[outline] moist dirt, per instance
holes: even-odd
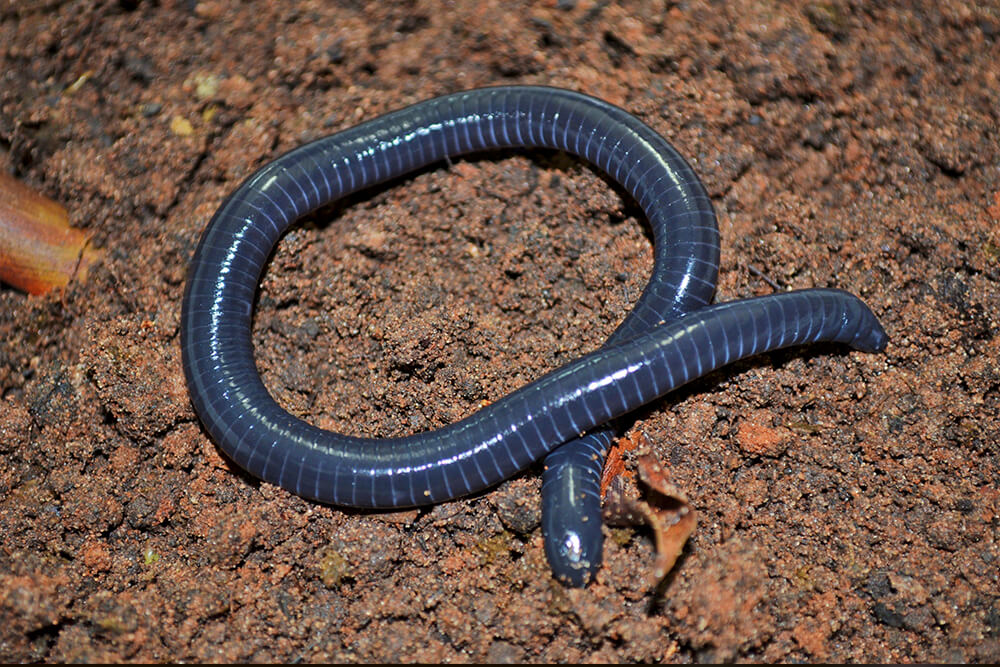
[[[6,1],[0,4],[0,168],[62,204],[105,254],[86,280],[40,298],[0,287],[0,659],[8,661],[843,662],[997,662],[1000,658],[1000,63],[1000,7],[994,2],[608,2],[592,0],[410,2]],[[201,231],[218,205],[252,170],[301,143],[440,93],[507,83],[556,85],[592,94],[626,108],[669,138],[703,178],[718,211],[723,248],[717,302],[813,286],[840,287],[864,298],[892,339],[884,354],[865,354],[830,345],[788,350],[728,366],[630,416],[626,428],[647,438],[670,479],[698,512],[698,525],[668,579],[653,587],[651,539],[645,528],[607,528],[605,563],[591,587],[570,591],[552,580],[542,551],[538,465],[481,495],[418,511],[367,514],[308,502],[234,469],[202,430],[189,402],[180,362],[178,323],[186,269]],[[456,160],[339,202],[295,226],[280,243],[262,280],[254,332],[257,363],[267,386],[287,409],[324,428],[368,436],[403,435],[448,424],[601,343],[634,304],[650,270],[651,243],[637,205],[592,168],[557,152],[511,151]]]

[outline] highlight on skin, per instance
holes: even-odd
[[[219,209],[204,232],[192,262],[182,308],[181,339],[184,367],[192,402],[208,433],[230,458],[252,474],[302,496],[333,504],[367,508],[409,507],[441,502],[486,489],[532,464],[562,444],[733,360],[783,347],[818,341],[839,341],[870,351],[885,346],[885,334],[872,313],[855,297],[837,290],[808,290],[708,307],[718,271],[718,233],[710,201],[692,169],[662,137],[627,112],[594,98],[561,89],[515,86],[481,89],[434,98],[295,149],[262,168],[241,185]],[[436,431],[400,438],[368,440],[325,431],[292,416],[273,400],[258,376],[252,354],[250,326],[256,288],[269,255],[287,227],[307,213],[345,195],[451,157],[486,149],[542,147],[568,151],[602,170],[631,193],[648,218],[654,241],[654,269],[640,300],[605,347],[552,372],[460,422]],[[546,512],[578,512],[577,505],[564,506],[565,493],[545,492]]]

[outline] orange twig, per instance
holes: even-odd
[[[41,295],[55,288],[65,286],[73,277],[83,280],[91,264],[99,258],[101,252],[89,245],[87,236],[83,231],[70,227],[67,212],[63,207],[7,175],[0,172],[0,280],[34,295]]]

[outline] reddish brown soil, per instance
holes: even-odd
[[[6,0],[0,7],[0,167],[64,204],[107,254],[88,282],[40,299],[0,288],[0,660],[13,661],[831,661],[1000,661],[1000,143],[1000,7],[991,3],[729,2],[478,1],[385,3]],[[725,368],[636,415],[630,427],[642,431],[701,517],[686,551],[661,591],[649,590],[650,540],[643,530],[610,529],[605,566],[590,589],[565,590],[548,575],[538,527],[540,472],[533,469],[483,495],[418,512],[367,514],[312,504],[234,470],[202,431],[188,401],[179,359],[178,318],[186,267],[202,228],[222,199],[255,167],[302,142],[433,95],[483,85],[515,82],[558,85],[594,94],[633,111],[672,140],[703,177],[719,211],[723,245],[720,302],[772,290],[751,266],[784,287],[836,286],[863,296],[892,336],[886,354],[863,354],[832,346],[793,350]],[[636,298],[649,269],[650,244],[634,205],[586,166],[560,155],[530,153],[459,161],[354,199],[289,233],[263,280],[255,331],[258,361],[268,386],[287,408],[325,427],[369,435],[401,434],[446,424],[602,342]]]

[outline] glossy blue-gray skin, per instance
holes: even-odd
[[[587,584],[601,567],[603,546],[601,486],[604,464],[611,445],[617,434],[617,428],[611,424],[606,424],[560,446],[545,457],[542,490],[542,525],[545,553],[554,576],[567,585],[581,587]],[[717,276],[713,275],[711,285],[699,281],[693,290],[687,281],[676,285],[665,281],[662,288],[674,287],[677,297],[667,311],[657,311],[664,306],[658,299],[639,299],[631,313],[649,314],[645,317],[627,317],[605,343],[605,347],[626,341],[650,330],[642,324],[659,317],[661,323],[679,319],[687,311],[707,304],[711,298]],[[705,264],[718,257],[718,246],[707,243],[694,249]]]
[[[609,169],[619,154],[639,159],[645,155],[651,166],[640,184],[648,193],[651,218],[659,240],[656,266],[646,291],[607,343],[619,342],[648,329],[651,325],[708,303],[712,296],[718,269],[719,248],[717,226],[710,202],[695,173],[665,141],[628,114],[603,103],[564,91],[520,88],[478,91],[448,102],[460,102],[466,118],[467,137],[480,139],[476,148],[484,148],[497,131],[483,132],[479,118],[468,115],[475,110],[469,106],[470,98],[488,96],[488,113],[495,113],[497,95],[505,95],[504,110],[517,113],[509,101],[513,94],[522,117],[518,122],[555,123],[573,106],[581,127],[574,131],[578,141],[586,136],[585,144],[570,146],[566,134],[553,133],[548,146],[590,152],[594,159],[604,158]],[[602,543],[599,483],[604,454],[614,432],[606,427],[561,447],[547,459],[543,487],[543,526],[547,554],[555,576],[566,582],[582,586],[599,565]],[[531,137],[537,130],[507,127],[506,136]],[[411,150],[412,142],[393,143],[380,136],[382,143],[394,146],[394,150]],[[385,117],[367,126],[373,136],[386,127]],[[665,197],[674,200],[663,215],[658,215]],[[432,151],[421,148],[423,161],[432,157]],[[391,166],[382,177],[396,176]],[[352,186],[365,182],[365,173]],[[661,243],[665,235],[673,242]],[[406,116],[412,109],[395,115]],[[451,148],[460,142],[451,140]]]
[[[517,87],[478,90],[430,100],[300,148],[261,169],[229,198],[206,229],[194,258],[184,298],[181,332],[184,366],[193,403],[209,434],[234,461],[255,475],[308,498],[355,507],[405,507],[439,502],[480,491],[521,470],[561,443],[732,360],[781,347],[819,340],[843,341],[860,349],[881,350],[886,336],[869,310],[858,299],[832,289],[786,294],[706,308],[627,343],[600,350],[546,376],[460,422],[440,430],[403,438],[368,440],[323,431],[292,416],[275,403],[260,380],[253,361],[250,328],[254,296],[265,262],[284,230],[303,214],[346,194],[453,155],[505,146],[545,146],[570,151],[599,166],[631,192],[649,216],[655,243],[654,274],[687,276],[686,280],[713,285],[717,261],[699,271],[692,246],[717,243],[715,226],[697,223],[711,206],[686,199],[695,178],[677,173],[677,163],[663,158],[664,141],[629,114],[592,98],[560,90]],[[678,292],[672,289],[663,303],[676,302]]]
[[[615,428],[609,426],[596,429],[579,438],[560,446],[545,458],[542,487],[542,527],[546,557],[554,576],[560,581],[570,586],[581,587],[587,585],[600,568],[603,548],[601,482],[604,464],[612,442],[617,434]]]
[[[697,176],[678,153],[664,139],[659,139],[659,151],[671,174],[669,181],[690,207],[682,218],[675,220],[656,219],[658,223],[668,222],[666,234],[682,237],[691,234],[696,242],[671,244],[657,255],[658,267],[684,267],[680,270],[654,270],[647,287],[628,315],[608,339],[604,346],[611,346],[626,341],[650,330],[652,326],[675,319],[710,302],[715,291],[720,253],[716,218],[709,198]],[[577,587],[586,585],[601,566],[603,543],[600,478],[611,443],[617,434],[614,425],[606,424],[558,447],[545,458],[542,491],[542,526],[546,556],[555,577],[564,583]]]
[[[702,305],[712,297],[718,266],[718,233],[711,205],[695,174],[667,142],[628,113],[593,98],[557,89],[519,87],[486,89],[435,99],[389,115],[291,152],[254,176],[220,209],[206,233],[192,269],[184,312],[195,312],[189,305],[200,272],[212,286],[220,286],[221,266],[230,254],[225,235],[234,239],[254,222],[270,235],[258,256],[267,255],[280,232],[294,219],[318,204],[452,155],[493,147],[529,145],[565,149],[597,164],[633,192],[649,216],[656,247],[654,270],[649,285],[617,333],[644,331],[670,313]],[[568,516],[557,504],[551,515]],[[222,242],[207,240],[211,233]],[[246,266],[238,269],[248,276]],[[599,506],[594,518],[599,523]]]

